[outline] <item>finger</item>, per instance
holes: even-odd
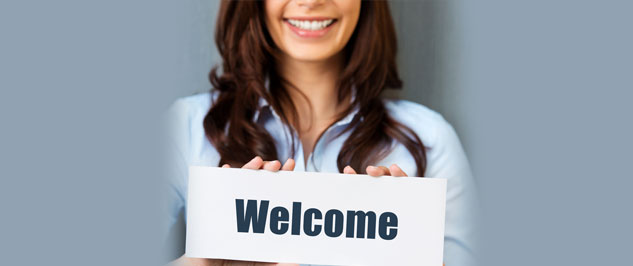
[[[221,168],[231,168],[229,164],[225,164],[221,166],[223,167]]]
[[[171,266],[192,265],[207,266],[218,265],[221,261],[213,259],[193,258],[185,257],[184,255],[166,265]]]
[[[250,169],[257,170],[261,168],[263,164],[264,163],[262,158],[259,156],[257,156],[243,166],[242,168],[245,169]]]
[[[263,168],[264,170],[273,171],[279,171],[281,167],[281,163],[277,160],[273,160],[275,161],[267,161],[263,164]]]
[[[295,167],[295,163],[294,159],[290,158],[289,158],[283,165],[281,170],[286,171],[293,171]]]
[[[381,166],[375,167],[377,166],[368,166],[366,169],[366,171],[368,175],[376,177],[381,176],[390,175],[389,169],[387,167]]]
[[[348,165],[349,166],[347,166],[343,169],[343,173],[346,174],[357,174],[357,173],[352,167]]]
[[[213,265],[234,266],[273,266],[277,265],[279,264],[275,263],[255,262],[249,261],[227,260],[217,260],[213,259],[211,264],[200,264],[200,266],[205,266],[209,265],[209,266]],[[195,266],[198,266],[198,264],[195,264]]]
[[[408,176],[398,165],[394,164],[392,164],[389,168],[391,175],[395,177],[404,177]]]

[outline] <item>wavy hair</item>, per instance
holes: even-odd
[[[218,95],[203,122],[205,133],[209,141],[215,146],[221,157],[219,165],[228,163],[235,167],[241,166],[256,156],[260,156],[265,160],[279,160],[273,138],[264,127],[252,120],[258,110],[260,99],[265,99],[278,114],[286,125],[297,125],[297,119],[290,121],[288,117],[297,118],[297,111],[288,93],[290,85],[276,71],[276,59],[279,52],[266,29],[263,1],[244,1],[222,0],[216,26],[215,39],[217,47],[223,59],[221,75],[217,66],[210,71],[209,78]],[[337,158],[337,166],[341,173],[348,164],[360,173],[364,173],[366,166],[375,164],[389,154],[395,141],[404,145],[414,159],[417,169],[416,176],[423,176],[426,168],[426,157],[425,148],[419,137],[409,128],[390,117],[380,95],[387,88],[399,89],[403,85],[397,72],[396,61],[397,44],[395,31],[387,1],[362,1],[358,23],[353,34],[343,50],[345,66],[338,82],[338,103],[346,99],[354,99],[349,108],[340,114],[339,120],[347,115],[358,106],[358,114],[341,134],[351,131]]]

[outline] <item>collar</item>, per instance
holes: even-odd
[[[274,113],[274,115],[278,117],[276,113],[272,109],[270,105],[265,99],[260,97],[258,104],[258,106],[253,117],[253,122],[257,122],[259,118],[262,111],[266,109],[268,109]]]

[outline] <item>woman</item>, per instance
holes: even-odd
[[[223,59],[222,71],[213,70],[209,76],[214,89],[209,93],[197,95],[178,100],[172,108],[181,167],[171,184],[172,199],[171,204],[172,224],[185,205],[186,193],[186,165],[204,162],[220,166],[270,170],[335,172],[350,174],[439,177],[448,179],[445,249],[446,265],[468,265],[472,264],[474,187],[468,164],[460,143],[452,127],[437,113],[417,104],[400,100],[383,100],[380,95],[387,88],[402,87],[396,68],[396,37],[387,2],[383,1],[337,0],[268,0],[264,1],[222,1],[216,31],[216,43]],[[188,265],[260,265],[256,263],[230,261],[191,259],[182,257],[178,261]]]

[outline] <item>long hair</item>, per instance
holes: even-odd
[[[297,117],[297,111],[288,93],[287,83],[276,71],[276,48],[265,26],[265,13],[262,1],[237,1],[223,0],[220,7],[215,35],[216,45],[223,59],[221,75],[215,66],[209,74],[210,81],[218,95],[203,122],[207,138],[215,146],[221,157],[220,164],[228,163],[235,167],[241,166],[256,156],[260,156],[265,160],[279,160],[273,138],[264,127],[252,120],[258,110],[260,99],[265,99],[287,125],[292,125],[297,120],[289,121],[288,117]],[[340,114],[340,118],[347,116],[354,107],[358,107],[358,114],[341,134],[351,131],[337,158],[337,166],[341,173],[348,164],[360,173],[364,173],[367,166],[375,164],[388,155],[396,141],[404,145],[416,162],[417,176],[423,176],[426,168],[426,157],[425,148],[419,137],[409,128],[391,118],[388,114],[380,95],[386,88],[401,89],[402,83],[397,72],[396,61],[397,44],[395,31],[387,1],[362,1],[358,23],[349,41],[344,48],[345,66],[338,81],[338,103],[346,99],[354,99],[350,107]],[[349,97],[353,92],[355,97]]]

